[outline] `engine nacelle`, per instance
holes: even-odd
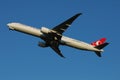
[[[43,47],[47,47],[49,46],[45,44],[47,43],[42,42],[40,42],[39,41],[38,46]]]
[[[40,29],[42,33],[47,34],[51,31],[51,30],[45,27],[43,27]]]

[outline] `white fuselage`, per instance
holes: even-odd
[[[65,36],[62,36],[61,40],[61,44],[62,44],[75,48],[83,50],[94,51],[98,51],[102,52],[104,50],[100,50],[96,48],[95,48],[91,45],[87,43],[73,39]],[[43,34],[44,35],[41,31],[40,29],[34,28],[30,26],[25,25],[18,23],[10,23],[8,24],[7,24],[9,28],[9,29],[14,30],[28,34],[33,36],[38,37],[42,39]]]

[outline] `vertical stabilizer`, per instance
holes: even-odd
[[[91,45],[95,47],[105,43],[106,39],[107,38],[101,38],[101,39],[91,43]]]

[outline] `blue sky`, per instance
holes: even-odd
[[[1,0],[0,3],[0,80],[62,80],[98,80],[118,80],[120,79],[119,74],[120,76],[120,56],[119,45],[120,37],[119,39],[120,29],[120,1],[118,0],[99,0],[101,1],[95,0],[40,0]],[[39,28],[42,26],[47,26],[45,27],[51,28],[57,25],[75,14],[80,12],[84,14],[77,18],[70,28],[64,33],[64,35],[80,40],[90,43],[99,39],[103,37],[106,37],[108,42],[110,42],[110,45],[105,48],[105,52],[102,54],[102,58],[98,58],[93,52],[88,52],[79,50],[64,46],[59,46],[62,51],[62,52],[66,58],[64,59],[58,56],[52,49],[48,48],[41,48],[37,46],[38,42],[42,40],[41,39],[21,33],[13,31],[9,31],[7,26],[6,25],[7,23],[12,22],[18,22]]]

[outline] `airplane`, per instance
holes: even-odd
[[[41,27],[41,29],[30,27],[32,26],[29,26],[19,23],[14,22],[10,23],[7,24],[7,25],[11,31],[12,30],[13,30],[27,34],[40,38],[44,41],[43,42],[39,42],[38,45],[38,46],[43,47],[50,47],[60,56],[64,58],[65,58],[61,51],[60,52],[59,46],[62,45],[68,46],[71,47],[82,50],[90,51],[95,52],[98,57],[101,57],[101,52],[105,51],[102,49],[110,43],[106,42],[106,38],[101,38],[101,39],[91,43],[91,44],[81,41],[71,38],[64,36],[63,35],[63,34],[66,30],[78,16],[82,15],[82,13],[77,13],[79,14],[76,14],[72,17],[60,24],[51,29],[49,29],[45,27]]]

